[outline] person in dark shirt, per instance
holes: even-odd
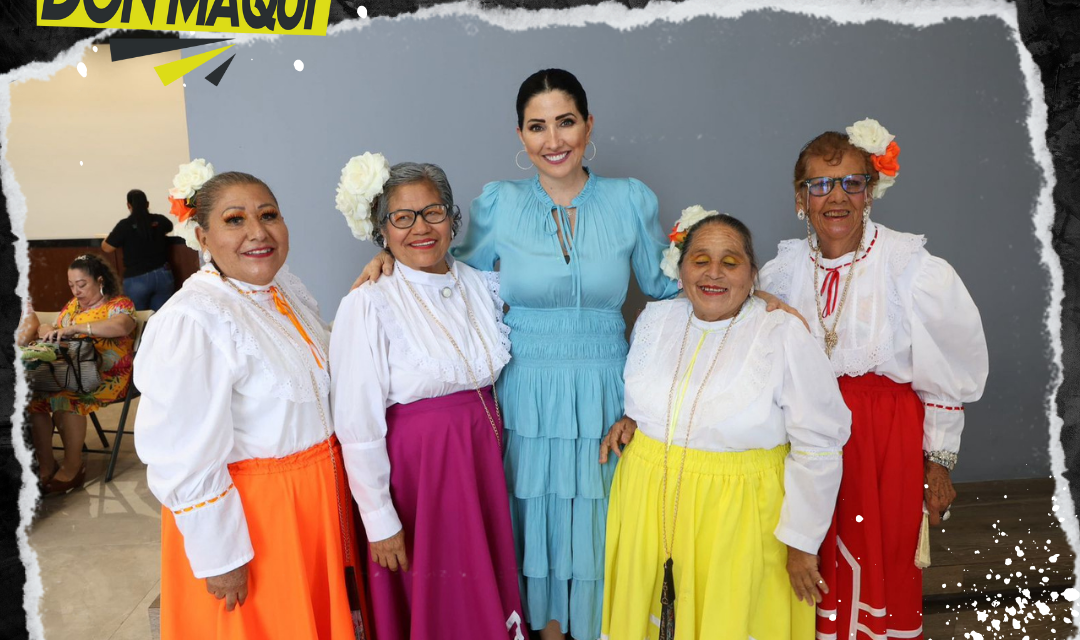
[[[174,292],[174,277],[167,263],[169,241],[166,236],[173,228],[172,222],[163,215],[150,213],[148,199],[144,192],[138,189],[127,192],[127,203],[129,216],[118,222],[101,246],[106,253],[111,253],[118,248],[123,248],[124,277],[123,286],[125,294],[133,301],[136,309],[150,309],[157,311]]]

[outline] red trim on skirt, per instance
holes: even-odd
[[[817,634],[818,640],[874,640],[878,638],[922,640],[922,572],[914,564],[922,513],[924,474],[922,452],[924,406],[909,384],[900,384],[876,373],[855,377],[841,376],[838,381],[842,395],[852,414],[851,437],[844,448],[844,470],[832,526],[821,547],[821,574],[830,590],[818,607]]]

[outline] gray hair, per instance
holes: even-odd
[[[443,204],[447,205],[450,210],[451,228],[452,237],[456,236],[461,220],[461,213],[454,205],[452,189],[444,171],[437,165],[428,163],[403,162],[392,166],[382,192],[373,202],[372,213],[375,223],[371,238],[378,246],[385,248],[386,244],[383,230],[388,223],[389,201],[395,189],[400,186],[427,181],[436,189]]]

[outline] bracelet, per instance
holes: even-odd
[[[86,325],[87,331],[87,335],[88,333],[89,337],[93,337],[93,332],[91,326],[89,322],[87,322]]]
[[[944,467],[951,472],[954,468],[957,462],[958,457],[957,453],[941,450],[933,451],[924,452],[925,460],[938,464]]]

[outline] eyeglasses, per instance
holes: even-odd
[[[839,178],[820,177],[805,180],[801,183],[806,186],[810,194],[816,196],[824,196],[829,194],[834,189],[835,184],[839,182],[843,190],[847,193],[852,195],[864,192],[871,178],[871,174],[852,174]]]
[[[392,226],[399,229],[409,229],[414,225],[418,216],[422,216],[427,223],[432,225],[442,223],[451,212],[456,215],[459,210],[457,206],[451,208],[444,204],[436,203],[427,206],[419,211],[404,209],[395,210],[387,214],[387,219]]]

